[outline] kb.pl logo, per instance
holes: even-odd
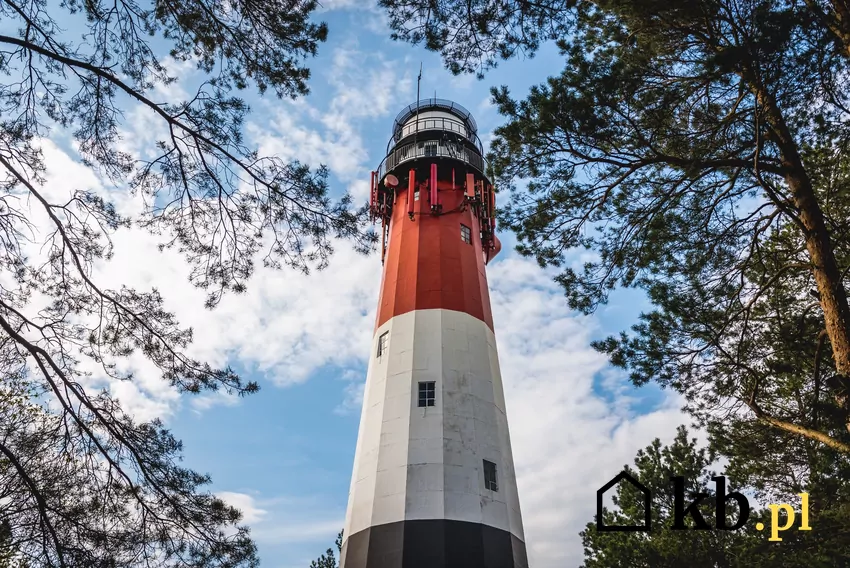
[[[651,491],[624,470],[597,491],[597,530],[601,532],[627,532],[636,531],[647,532],[651,530]],[[713,527],[707,522],[699,508],[702,501],[711,497],[706,493],[697,493],[692,501],[686,506],[685,497],[685,478],[681,476],[671,477],[674,490],[674,509],[672,530],[738,530],[747,523],[750,513],[750,506],[746,497],[738,492],[726,492],[726,478],[721,476],[711,478],[715,485],[715,526]],[[644,495],[644,524],[635,526],[605,525],[602,516],[604,493],[622,481],[628,482]],[[784,503],[767,505],[771,512],[770,541],[780,542],[779,533],[793,528],[796,514],[792,505]],[[809,524],[808,493],[801,493],[801,521],[798,530],[805,531],[812,530]],[[731,526],[727,524],[726,508],[730,500],[738,504],[738,518]],[[693,522],[693,527],[689,527],[684,523],[687,515]],[[760,522],[754,526],[758,531],[764,530],[764,524]],[[780,511],[785,513],[784,523],[780,525]]]

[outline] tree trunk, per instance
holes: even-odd
[[[763,91],[758,91],[756,95],[765,112],[772,127],[778,135],[783,167],[786,171],[785,180],[791,193],[793,204],[799,212],[799,219],[805,230],[804,237],[819,295],[819,300],[824,316],[826,332],[831,344],[834,362],[839,375],[830,381],[835,400],[845,412],[845,426],[850,432],[850,417],[847,387],[850,376],[850,306],[835,256],[832,241],[821,209],[796,144],[775,102]]]
[[[807,230],[806,239],[806,247],[809,253],[824,315],[826,330],[832,346],[834,362],[839,373],[845,377],[850,377],[850,311],[846,291],[841,280],[841,274],[835,258],[833,246],[825,222],[823,214],[816,199],[810,183],[800,183],[796,180],[787,179],[793,194],[795,204],[800,212],[800,219]]]

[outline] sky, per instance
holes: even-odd
[[[190,352],[216,365],[230,365],[261,385],[261,392],[239,400],[222,395],[180,396],[157,378],[145,361],[133,356],[126,365],[137,371],[137,380],[108,385],[137,419],[161,418],[184,445],[184,465],[212,476],[211,490],[242,510],[258,546],[263,567],[303,568],[331,545],[343,524],[381,274],[380,257],[358,255],[345,243],[338,243],[329,268],[306,276],[291,271],[258,269],[245,295],[226,297],[214,312],[203,308],[204,294],[187,283],[188,270],[177,253],[157,250],[157,239],[133,228],[115,234],[115,258],[98,266],[97,277],[107,286],[129,285],[162,290],[167,307],[196,332]],[[676,395],[650,387],[635,389],[589,343],[628,328],[646,306],[637,291],[618,291],[597,313],[585,317],[569,310],[552,273],[513,252],[511,235],[500,233],[504,251],[487,267],[530,565],[534,568],[578,568],[583,557],[579,532],[594,516],[596,491],[657,436],[669,443],[678,425],[688,423]],[[248,95],[253,111],[246,127],[247,140],[263,153],[329,167],[331,189],[337,196],[349,190],[359,202],[366,201],[369,172],[382,161],[395,114],[416,99],[416,77],[422,64],[422,95],[454,100],[473,112],[485,149],[501,120],[489,97],[490,86],[507,85],[516,97],[561,70],[562,62],[553,46],[546,46],[534,59],[505,62],[480,81],[471,76],[455,77],[445,71],[438,56],[420,47],[392,41],[382,12],[366,0],[327,0],[315,18],[329,23],[329,38],[312,62],[311,94],[294,102]],[[65,133],[57,131],[43,145],[49,167],[44,191],[55,197],[79,188],[99,188],[115,199],[123,213],[139,206],[120,188],[108,187],[81,163]],[[130,107],[126,115],[125,144],[141,153],[157,138],[154,118]],[[180,71],[183,81],[159,93],[164,97],[181,96],[197,77],[189,67]],[[576,252],[567,260],[581,264],[584,253]]]

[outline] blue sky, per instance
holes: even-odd
[[[226,298],[215,312],[203,310],[203,295],[186,282],[187,271],[177,253],[159,253],[154,237],[128,229],[115,236],[116,258],[98,267],[100,279],[110,285],[157,286],[165,295],[166,305],[197,332],[193,353],[217,365],[230,364],[261,384],[261,393],[240,400],[216,394],[181,398],[158,379],[143,360],[133,357],[126,364],[139,374],[137,383],[110,384],[112,390],[141,420],[160,416],[185,444],[185,465],[213,476],[213,490],[243,510],[258,544],[264,567],[303,568],[331,544],[343,524],[381,268],[379,257],[358,257],[342,242],[328,270],[308,276],[259,269],[246,295]],[[511,251],[511,235],[499,234],[506,248],[488,270],[530,561],[534,568],[562,568],[581,564],[581,547],[577,532],[593,517],[596,490],[655,437],[671,440],[677,425],[688,421],[678,410],[680,400],[655,388],[634,389],[589,346],[589,341],[628,328],[645,306],[639,292],[618,292],[598,313],[586,318],[570,311],[549,273]],[[518,97],[562,68],[554,46],[546,46],[534,59],[505,62],[480,81],[472,77],[454,77],[444,70],[440,59],[422,48],[392,41],[380,10],[364,0],[331,0],[316,17],[329,23],[329,38],[312,62],[311,95],[293,102],[245,93],[254,110],[246,129],[248,140],[265,153],[329,166],[334,193],[348,191],[365,201],[370,170],[381,163],[395,114],[416,99],[416,74],[423,65],[422,94],[455,100],[474,113],[485,147],[501,119],[489,100],[489,87],[505,84]],[[44,146],[49,168],[46,184],[53,196],[81,187],[102,188],[128,213],[139,207],[120,187],[107,187],[82,165],[63,133],[57,132]],[[157,138],[156,120],[142,111],[128,107],[125,138],[127,148],[140,153]],[[162,97],[178,97],[199,79],[189,65],[179,70],[184,82],[159,93]],[[570,260],[580,264],[584,253],[577,253]]]

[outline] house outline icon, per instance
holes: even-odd
[[[626,471],[622,471],[598,490],[597,491],[597,508],[596,521],[597,531],[602,532],[649,532],[651,529],[651,494],[647,487],[642,484]],[[603,499],[604,495],[608,490],[617,485],[624,479],[644,494],[644,524],[640,526],[605,525],[603,521]]]

